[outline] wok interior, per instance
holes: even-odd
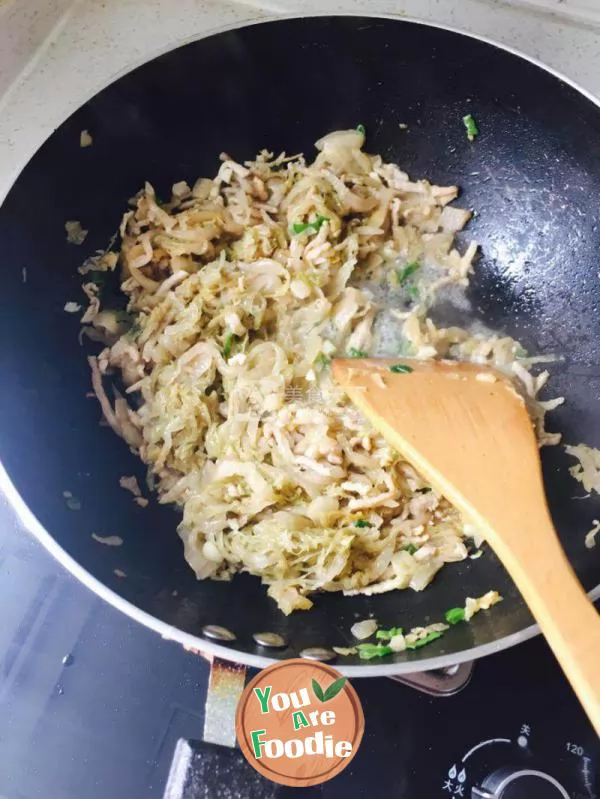
[[[394,656],[400,667],[421,668],[431,656],[456,653],[518,633],[531,623],[530,615],[500,564],[489,551],[478,560],[448,565],[425,592],[394,592],[374,597],[316,596],[313,610],[283,617],[256,579],[243,574],[230,583],[198,582],[183,558],[176,510],[155,503],[140,509],[118,485],[121,475],[135,474],[142,486],[146,473],[124,443],[99,422],[97,401],[85,397],[91,386],[84,348],[78,344],[78,316],[64,313],[65,301],[83,301],[77,268],[87,254],[106,246],[128,201],[148,178],[163,197],[174,181],[214,175],[221,150],[242,161],[262,149],[312,152],[313,141],[330,130],[366,125],[368,150],[397,163],[413,177],[462,186],[461,205],[478,211],[465,234],[481,243],[482,253],[468,293],[471,309],[443,308],[441,320],[466,326],[474,319],[519,338],[530,353],[553,352],[565,358],[551,368],[550,396],[565,395],[567,404],[548,416],[548,429],[560,429],[569,443],[600,444],[597,398],[600,386],[598,305],[600,298],[597,192],[600,188],[600,111],[591,101],[543,70],[507,52],[465,36],[412,23],[370,18],[318,18],[266,23],[200,40],[142,66],[95,96],[53,134],[23,171],[0,211],[0,241],[5,277],[0,318],[3,377],[0,388],[0,457],[24,501],[59,544],[88,571],[134,605],[187,632],[198,634],[204,624],[221,624],[237,633],[236,649],[259,654],[251,633],[269,630],[285,634],[291,646],[273,656],[290,658],[307,646],[347,645],[353,621],[372,615],[383,625],[413,626],[441,620],[444,611],[494,587],[505,601],[420,651]],[[576,501],[582,488],[567,475],[569,460],[560,447],[543,451],[546,482],[553,517],[568,555],[588,591],[600,582],[600,561],[582,542],[598,507],[596,500]],[[76,218],[90,231],[82,248],[66,244],[64,222]],[[481,132],[474,144],[468,141],[460,118],[471,112]],[[122,547],[104,547],[91,534],[121,536]],[[84,128],[93,135],[93,146],[81,150],[78,137]],[[79,512],[66,506],[65,490],[82,503]]]

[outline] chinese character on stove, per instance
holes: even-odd
[[[453,792],[454,797],[455,796],[464,796],[464,785],[458,784],[460,785],[457,785]]]
[[[526,736],[530,736],[531,734],[531,728],[528,724],[523,724],[521,727],[520,733]]]
[[[452,781],[448,779],[444,784],[442,789],[447,791],[452,794],[454,789],[454,785]]]

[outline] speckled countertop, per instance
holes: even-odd
[[[0,201],[20,171],[44,139],[77,107],[116,77],[156,55],[191,40],[222,29],[271,17],[325,13],[351,13],[410,17],[460,29],[501,42],[541,60],[600,97],[600,0],[516,0],[510,3],[493,0],[368,0],[264,0],[64,0],[0,0]]]

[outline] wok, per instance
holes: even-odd
[[[4,275],[0,319],[0,457],[5,468],[4,487],[26,523],[62,563],[105,599],[166,637],[225,658],[263,667],[270,659],[295,657],[305,648],[349,644],[351,624],[372,614],[383,625],[415,626],[442,619],[444,611],[495,587],[505,602],[422,649],[367,663],[354,658],[340,659],[339,668],[356,676],[399,674],[462,662],[511,646],[533,635],[537,628],[511,580],[492,553],[445,568],[425,592],[395,592],[373,597],[316,596],[313,609],[283,617],[256,578],[241,574],[230,583],[197,580],[183,558],[176,510],[154,502],[142,510],[119,485],[121,475],[135,474],[144,484],[145,471],[123,442],[99,422],[99,405],[85,395],[91,388],[85,348],[78,343],[79,317],[63,312],[66,301],[83,301],[77,269],[84,257],[107,244],[130,197],[149,179],[163,196],[174,181],[214,175],[222,149],[241,161],[263,149],[313,152],[312,143],[328,130],[366,125],[367,149],[401,165],[412,176],[462,186],[461,205],[478,210],[465,235],[481,243],[482,254],[468,292],[470,309],[442,308],[442,319],[464,325],[476,319],[520,339],[530,353],[552,352],[565,358],[552,366],[551,396],[564,395],[568,402],[549,417],[549,428],[562,431],[566,442],[600,445],[600,365],[599,270],[600,113],[596,102],[565,80],[513,52],[462,34],[408,21],[340,16],[271,21],[210,36],[168,53],[128,73],[93,97],[51,135],[20,175],[0,210],[0,245]],[[545,480],[553,518],[571,563],[588,592],[600,584],[600,556],[584,547],[584,535],[598,511],[597,499],[578,501],[583,489],[568,476],[569,460],[560,446],[543,450]],[[77,218],[90,232],[82,248],[66,244],[64,223]],[[280,632],[288,647],[272,651],[255,644],[253,633]],[[231,643],[206,639],[201,629],[208,624],[225,626],[237,636]],[[481,132],[473,144],[468,141],[460,118],[472,112]],[[121,547],[102,547],[90,534],[121,536]],[[80,130],[90,130],[94,146],[79,148]],[[64,492],[70,492],[77,502],[66,503]]]

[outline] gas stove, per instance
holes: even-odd
[[[544,642],[540,638],[475,663],[473,667],[442,674],[415,675],[416,687],[383,678],[352,681],[365,707],[366,734],[353,763],[333,781],[312,789],[284,789],[259,777],[236,750],[211,741],[233,742],[227,716],[233,707],[207,700],[210,664],[129,620],[79,584],[15,523],[8,507],[0,507],[0,798],[9,799],[201,799],[303,796],[420,799],[459,797],[466,799],[593,799],[600,794],[600,743]],[[228,667],[232,685],[243,680],[243,671]],[[221,730],[214,728],[215,714],[221,721]]]

